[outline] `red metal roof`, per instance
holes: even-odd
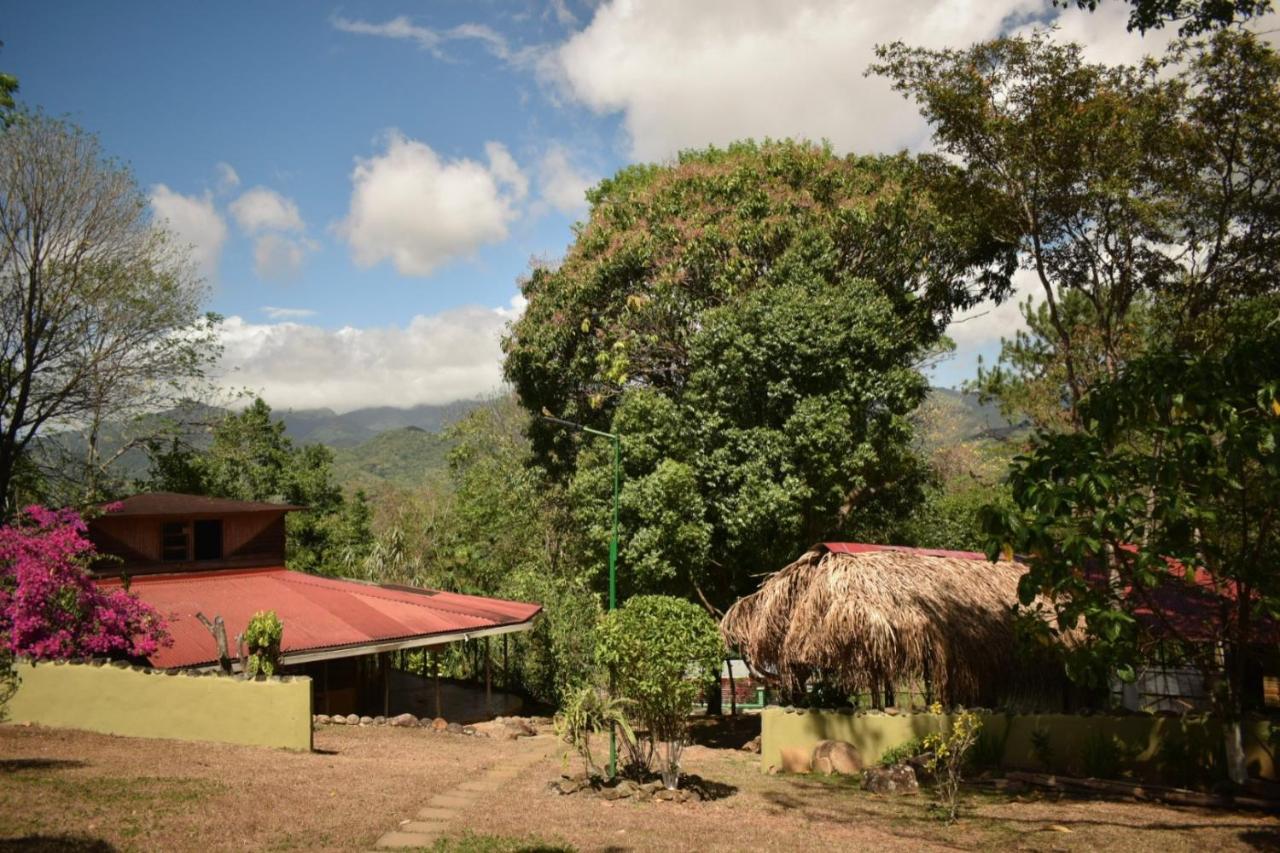
[[[183,515],[221,515],[241,513],[272,511],[292,511],[304,509],[303,507],[279,503],[244,501],[168,492],[152,492],[134,495],[116,503],[107,505],[107,515],[112,517],[125,516],[133,517]]]
[[[282,651],[286,657],[292,654],[489,629],[530,622],[541,609],[541,605],[405,587],[387,587],[350,580],[325,578],[277,567],[240,571],[218,571],[134,577],[129,589],[165,617],[174,643],[151,656],[152,665],[163,669],[214,664],[218,656],[212,634],[195,618],[198,611],[210,619],[222,616],[230,645],[257,611],[273,609],[284,623]],[[99,580],[101,586],[119,587],[120,579]]]

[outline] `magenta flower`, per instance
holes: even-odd
[[[108,656],[145,657],[171,642],[159,613],[125,590],[102,591],[90,577],[87,567],[96,555],[83,518],[73,510],[52,510],[39,506],[29,506],[10,524],[0,528],[0,646],[14,655],[42,660]]]

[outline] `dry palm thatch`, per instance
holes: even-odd
[[[1000,691],[1018,669],[1014,616],[1018,581],[1027,568],[1016,562],[991,563],[981,559],[929,555],[901,550],[840,554],[820,545],[767,579],[758,591],[736,602],[721,622],[722,635],[757,665],[773,670],[786,683],[795,687],[816,670],[826,681],[853,692],[874,692],[886,685],[927,681],[940,701],[976,701]]]

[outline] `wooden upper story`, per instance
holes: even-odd
[[[164,492],[135,495],[123,501],[111,511],[89,521],[89,536],[99,553],[107,557],[93,565],[98,576],[153,574],[231,568],[247,568],[285,565],[286,552],[285,514],[303,508],[284,504],[241,501]]]

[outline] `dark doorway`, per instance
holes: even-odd
[[[222,520],[199,520],[194,522],[194,559],[198,561],[221,559],[223,555],[222,538]]]

